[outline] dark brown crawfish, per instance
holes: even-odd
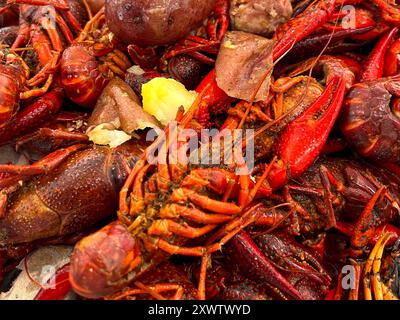
[[[277,231],[255,233],[251,235],[243,231],[231,240],[227,245],[228,255],[232,265],[235,265],[241,275],[246,277],[264,288],[264,292],[275,299],[304,299],[311,300],[320,299],[324,297],[331,285],[331,278],[321,259],[313,249],[299,243],[286,233]],[[278,285],[279,281],[286,284],[286,287],[291,289],[285,291],[281,290],[282,286]]]
[[[292,211],[287,217],[283,212],[274,222],[279,224],[280,219],[284,220],[281,226],[286,224],[290,225],[288,232],[295,235],[302,235],[305,239],[310,236],[315,236],[335,226],[340,222],[347,222],[355,224],[351,241],[353,249],[362,249],[369,244],[379,227],[391,223],[395,225],[399,223],[399,211],[400,196],[397,186],[400,179],[386,170],[373,167],[363,162],[338,158],[330,158],[322,157],[313,164],[300,178],[291,181],[282,190],[283,201],[293,204],[289,207]],[[264,215],[265,224],[268,224],[268,219]]]
[[[350,91],[341,112],[340,125],[342,131],[348,142],[358,154],[378,162],[388,162],[400,164],[400,76],[395,77],[383,78],[356,84]]]
[[[131,142],[114,149],[100,146],[80,145],[75,145],[54,152],[30,166],[22,166],[6,165],[0,166],[0,170],[4,175],[0,181],[2,189],[1,198],[0,231],[0,246],[5,246],[35,241],[41,239],[59,237],[82,231],[113,213],[117,207],[119,190],[130,169],[141,153],[143,144],[136,142]],[[23,180],[22,186],[18,183]]]
[[[335,228],[349,236],[350,250],[342,249],[348,257],[361,258],[376,240],[383,227],[387,226],[393,236],[399,237],[399,205],[398,178],[385,170],[373,167],[361,162],[336,158],[321,158],[299,178],[291,181],[283,189],[280,201],[288,204],[287,210],[280,208],[273,211],[260,207],[256,210],[261,210],[253,226],[237,235],[228,243],[229,257],[239,268],[241,273],[259,284],[264,283],[268,293],[278,298],[291,298],[322,299],[332,285],[332,275],[323,265],[321,261],[325,259],[325,245],[326,231]],[[291,294],[282,292],[275,282],[280,278],[291,290]],[[292,239],[291,234],[297,236],[297,240]]]

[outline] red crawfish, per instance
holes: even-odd
[[[51,50],[61,52],[66,46],[72,42],[74,38],[81,30],[88,17],[87,7],[80,1],[75,0],[57,1],[47,1],[24,0],[18,1],[19,5],[20,30],[16,40],[12,46],[13,49],[24,47],[27,43],[31,43],[35,50],[41,63],[45,64],[46,60],[51,56]]]
[[[262,187],[261,182],[244,189],[250,179],[248,175],[238,177],[230,170],[217,167],[190,166],[184,137],[177,146],[177,153],[171,153],[169,139],[159,138],[144,153],[133,169],[120,193],[119,220],[79,242],[75,248],[71,262],[71,273],[70,280],[74,289],[78,294],[92,298],[101,297],[120,290],[149,269],[175,254],[203,257],[207,261],[210,254],[219,250],[223,244],[252,219],[252,208],[245,212],[239,217],[245,207]],[[190,242],[208,235],[222,224],[232,225],[232,229],[210,246],[190,246]],[[169,137],[173,137],[187,126],[203,96],[199,95],[192,107],[186,115],[178,114],[179,125],[174,129],[166,129]],[[150,164],[148,156],[158,148],[157,165]],[[199,296],[204,297],[204,287],[199,289]],[[231,202],[228,198],[237,198],[240,200]],[[113,252],[113,259],[109,260],[109,252]]]
[[[38,73],[32,76],[29,68],[23,59],[13,51],[3,49],[0,53],[1,57],[0,68],[0,76],[2,85],[0,89],[1,102],[0,113],[0,143],[4,143],[28,131],[32,131],[60,109],[64,96],[62,90],[56,87],[46,93],[53,80],[53,75],[45,76],[47,79],[43,87],[37,87],[43,80],[42,76],[49,70],[53,68],[57,62],[57,56],[48,62],[47,66]],[[39,97],[31,102],[23,111],[18,112],[21,100]]]
[[[244,211],[245,206],[255,198],[258,193],[271,195],[271,188],[262,184],[267,175],[275,188],[281,187],[287,178],[286,172],[282,178],[282,171],[275,173],[269,172],[275,163],[265,169],[255,184],[248,175],[238,177],[231,171],[220,168],[189,167],[185,153],[179,153],[178,164],[168,164],[168,143],[161,143],[159,154],[164,161],[154,166],[147,162],[147,156],[161,142],[158,142],[146,151],[133,170],[120,194],[119,220],[79,242],[75,248],[72,258],[70,280],[75,291],[84,296],[92,298],[104,296],[122,288],[135,279],[148,269],[174,254],[198,256],[208,259],[208,255],[217,250],[229,239],[254,219],[255,208]],[[306,168],[314,161],[319,149],[324,143],[333,123],[344,94],[344,81],[334,77],[326,92],[301,115],[287,126],[281,140],[279,155],[304,155],[298,163],[289,157],[286,164],[290,169],[298,168],[296,175]],[[299,134],[299,130],[303,133],[308,130],[303,123],[321,109],[321,105],[337,110],[332,117],[327,116],[314,124],[325,133],[319,135],[316,144],[295,152],[299,144],[291,144],[296,139],[285,139]],[[191,239],[200,238],[217,229],[222,223],[224,227],[212,237],[216,240],[208,246],[187,247]],[[207,90],[203,90],[190,111],[180,119],[178,129],[186,126],[202,101],[202,96],[208,99]],[[276,284],[289,295],[298,297],[286,283],[278,280]],[[204,284],[199,289],[199,297],[204,297]],[[110,263],[109,252],[114,252],[115,259]],[[204,262],[201,279],[205,277],[206,262]],[[230,201],[237,198],[237,202]],[[115,249],[119,247],[117,255]],[[311,149],[316,152],[307,152]]]
[[[0,75],[2,85],[0,95],[1,102],[0,107],[0,143],[5,143],[17,137],[33,131],[51,118],[61,108],[61,104],[64,98],[64,93],[57,85],[55,80],[58,67],[58,62],[61,52],[64,48],[64,39],[71,41],[74,36],[70,28],[72,28],[78,32],[81,28],[77,19],[84,20],[78,7],[83,3],[57,1],[53,2],[33,1],[24,4],[20,1],[19,9],[20,19],[20,28],[10,49],[2,48]],[[18,113],[21,100],[27,100],[33,98],[37,98],[26,103],[24,109]],[[32,43],[32,48],[24,46]],[[65,20],[69,22],[72,27],[68,26]],[[46,5],[53,5],[52,9]],[[17,53],[21,55],[16,59]],[[55,25],[47,25],[52,22]],[[10,61],[11,56],[15,57]],[[58,33],[60,29],[62,34]]]
[[[286,229],[287,233],[306,237],[315,236],[332,228],[337,228],[349,235],[352,248],[355,256],[362,255],[364,250],[375,238],[383,226],[390,224],[395,226],[399,223],[400,197],[397,186],[400,178],[386,170],[363,163],[348,159],[320,157],[303,175],[289,182],[282,190],[283,201],[290,203],[289,210],[293,210],[281,226]],[[281,219],[285,220],[286,214],[282,214],[273,221],[280,225]],[[264,217],[266,224],[272,223]]]
[[[124,78],[125,71],[132,65],[128,59],[120,49],[120,45],[108,29],[105,23],[104,7],[86,24],[83,30],[70,46],[64,51],[61,60],[61,84],[69,98],[79,105],[86,107],[93,108],[102,91],[111,79],[116,75]]]

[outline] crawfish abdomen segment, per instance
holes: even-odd
[[[400,94],[400,78],[393,77],[356,84],[349,93],[342,111],[340,124],[342,131],[350,145],[361,155],[369,158],[375,161],[379,161],[400,163],[400,118],[392,111],[391,104],[394,98]]]

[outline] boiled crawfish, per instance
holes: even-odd
[[[399,207],[398,178],[385,170],[365,165],[352,160],[326,158],[322,157],[300,177],[288,183],[283,189],[281,202],[288,203],[287,209],[281,207],[273,211],[260,207],[260,213],[251,227],[237,235],[229,242],[230,256],[239,267],[242,273],[258,283],[265,281],[273,286],[272,293],[280,297],[296,297],[293,293],[309,299],[322,298],[332,286],[335,274],[324,266],[321,261],[328,265],[333,263],[337,265],[338,261],[328,259],[326,252],[326,231],[335,228],[348,236],[349,249],[341,253],[348,257],[359,260],[365,258],[370,246],[376,242],[383,229],[387,229],[391,243],[400,236],[400,231],[397,226],[399,222]],[[274,279],[281,278],[291,290],[292,296],[282,292],[280,287],[267,280],[265,276],[272,272],[275,273]],[[271,267],[271,261],[280,268]],[[297,241],[291,235],[298,236]],[[303,244],[298,243],[299,239]]]
[[[74,15],[70,9],[80,7],[84,10],[81,3],[70,1],[70,5],[64,1],[58,2],[28,1],[19,5],[20,21],[20,27],[14,42],[10,48],[2,48],[2,61],[0,75],[7,90],[2,90],[0,126],[0,143],[4,143],[22,135],[33,131],[47,121],[60,110],[64,94],[55,81],[58,67],[58,60],[64,47],[63,40],[70,41],[75,37],[64,19],[65,17],[77,32],[81,29],[78,20],[84,20],[80,14],[81,10],[74,10]],[[21,100],[28,101],[22,111],[18,113]],[[49,8],[46,4],[53,5],[53,11]],[[58,34],[58,30],[62,30],[63,35]],[[28,43],[32,43],[32,47],[27,47]],[[47,24],[54,21],[53,26]],[[3,7],[3,11],[9,7]]]
[[[75,291],[82,295],[92,298],[104,296],[122,288],[161,261],[174,254],[199,256],[204,258],[200,284],[204,283],[206,264],[211,253],[219,249],[223,244],[255,219],[254,213],[257,206],[244,210],[258,194],[270,195],[273,190],[262,182],[268,177],[275,189],[281,187],[287,179],[287,166],[298,175],[315,160],[317,153],[306,156],[307,148],[296,153],[297,157],[304,153],[304,157],[297,163],[290,158],[295,147],[290,144],[291,139],[286,139],[286,135],[297,136],[300,129],[304,132],[304,121],[317,112],[321,100],[328,107],[339,108],[344,92],[344,82],[334,77],[330,84],[330,89],[296,119],[287,125],[280,146],[283,153],[289,156],[281,170],[272,172],[274,161],[259,173],[259,178],[255,184],[248,175],[238,177],[231,171],[219,168],[189,167],[186,149],[178,149],[178,154],[168,154],[170,143],[157,141],[146,151],[133,170],[120,194],[119,221],[113,223],[78,243],[72,257],[70,280]],[[316,121],[316,126],[326,133],[312,146],[307,147],[319,149],[324,143],[336,116],[336,111],[331,119]],[[192,118],[203,97],[207,97],[208,86],[197,99],[195,103],[185,116],[177,114],[180,121],[177,131],[186,126]],[[213,235],[208,246],[186,247],[190,239],[202,238],[218,228],[221,223],[225,225]],[[299,298],[300,296],[292,287],[280,279],[269,279],[289,296]],[[158,159],[162,161],[155,166],[148,162],[147,156],[152,154],[158,145]],[[110,249],[115,252],[115,247],[119,248],[111,266],[108,262]],[[199,296],[204,297],[204,285],[200,285]],[[331,90],[339,88],[332,101]],[[167,162],[177,156],[177,164]],[[237,202],[229,202],[237,197]]]
[[[23,243],[45,238],[61,236],[77,232],[103,219],[113,212],[116,204],[119,187],[129,171],[129,168],[142,150],[139,144],[134,143],[114,150],[106,147],[83,145],[74,145],[65,149],[60,149],[50,154],[32,165],[25,166],[2,165],[0,169],[6,176],[2,178],[0,184],[3,189],[1,202],[2,211],[0,225],[2,245]],[[28,180],[22,187],[14,185],[22,180]]]
[[[349,143],[360,155],[381,162],[389,162],[400,164],[400,147],[399,143],[400,127],[400,114],[398,109],[399,105],[398,96],[400,96],[400,78],[397,76],[389,78],[383,78],[369,81],[357,84],[352,88],[347,97],[341,116],[341,128]]]
[[[49,70],[55,67],[57,61],[57,57],[48,62],[47,67],[35,75],[31,76],[30,70],[23,59],[15,53],[4,49],[1,53],[0,76],[4,85],[0,94],[2,99],[0,122],[0,143],[4,143],[18,136],[31,131],[48,119],[60,109],[64,96],[63,91],[56,87],[48,93],[45,93],[53,81],[53,75],[48,76],[47,81],[41,89],[35,86],[43,81],[42,76]],[[20,100],[29,99],[40,96],[35,100],[22,111],[18,113],[20,105]]]
[[[123,145],[113,150],[107,147],[75,144],[65,149],[60,149],[29,166],[0,165],[1,177],[0,181],[1,190],[0,241],[0,258],[1,270],[10,261],[18,261],[39,244],[48,243],[74,243],[84,231],[109,216],[115,211],[118,201],[118,193],[122,184],[138,156],[142,151],[143,142]]]
[[[218,168],[189,167],[187,155],[187,146],[178,144],[178,153],[170,154],[170,137],[164,140],[158,139],[147,149],[132,171],[120,193],[119,221],[114,222],[77,244],[71,260],[71,275],[70,280],[74,288],[78,293],[87,297],[94,298],[110,294],[122,288],[145,272],[173,254],[178,254],[203,257],[206,261],[211,253],[219,250],[224,243],[242,228],[240,220],[251,217],[251,209],[238,218],[237,217],[254,196],[260,185],[251,190],[247,188],[235,192],[243,193],[238,203],[228,201],[222,194],[228,191],[231,180],[240,187],[247,183],[248,177],[239,178],[241,182],[235,182],[235,173]],[[199,246],[185,247],[191,239],[196,239],[205,236],[222,224],[230,222],[233,228],[213,244],[206,247]],[[173,136],[181,134],[181,130],[187,125],[201,100],[201,94],[186,115],[178,115],[180,126],[167,132]],[[159,146],[157,166],[152,165],[147,158]],[[107,263],[109,249],[115,253],[112,265]],[[204,287],[200,292],[200,296],[204,296]],[[216,200],[208,194],[216,194]],[[192,207],[184,204],[190,202]],[[175,184],[176,188],[170,189]]]
[[[61,61],[61,83],[68,97],[77,104],[86,107],[93,108],[102,91],[109,81],[116,75],[124,78],[125,71],[132,65],[123,52],[119,49],[120,45],[109,31],[105,22],[104,7],[86,24],[84,29],[74,41],[63,53]]]

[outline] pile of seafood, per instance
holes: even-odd
[[[0,175],[0,292],[12,287],[16,267],[38,250],[51,246],[71,246],[70,257],[54,274],[54,286],[41,285],[25,268],[30,280],[40,287],[35,299],[62,299],[73,291],[78,299],[161,299],[262,300],[288,299],[335,300],[399,300],[400,289],[400,4],[387,0],[0,0],[0,139],[2,159],[12,150],[16,159],[2,160]],[[226,161],[226,146],[235,148],[230,161]],[[214,162],[205,156],[211,151]],[[239,131],[247,134],[235,138]]]

